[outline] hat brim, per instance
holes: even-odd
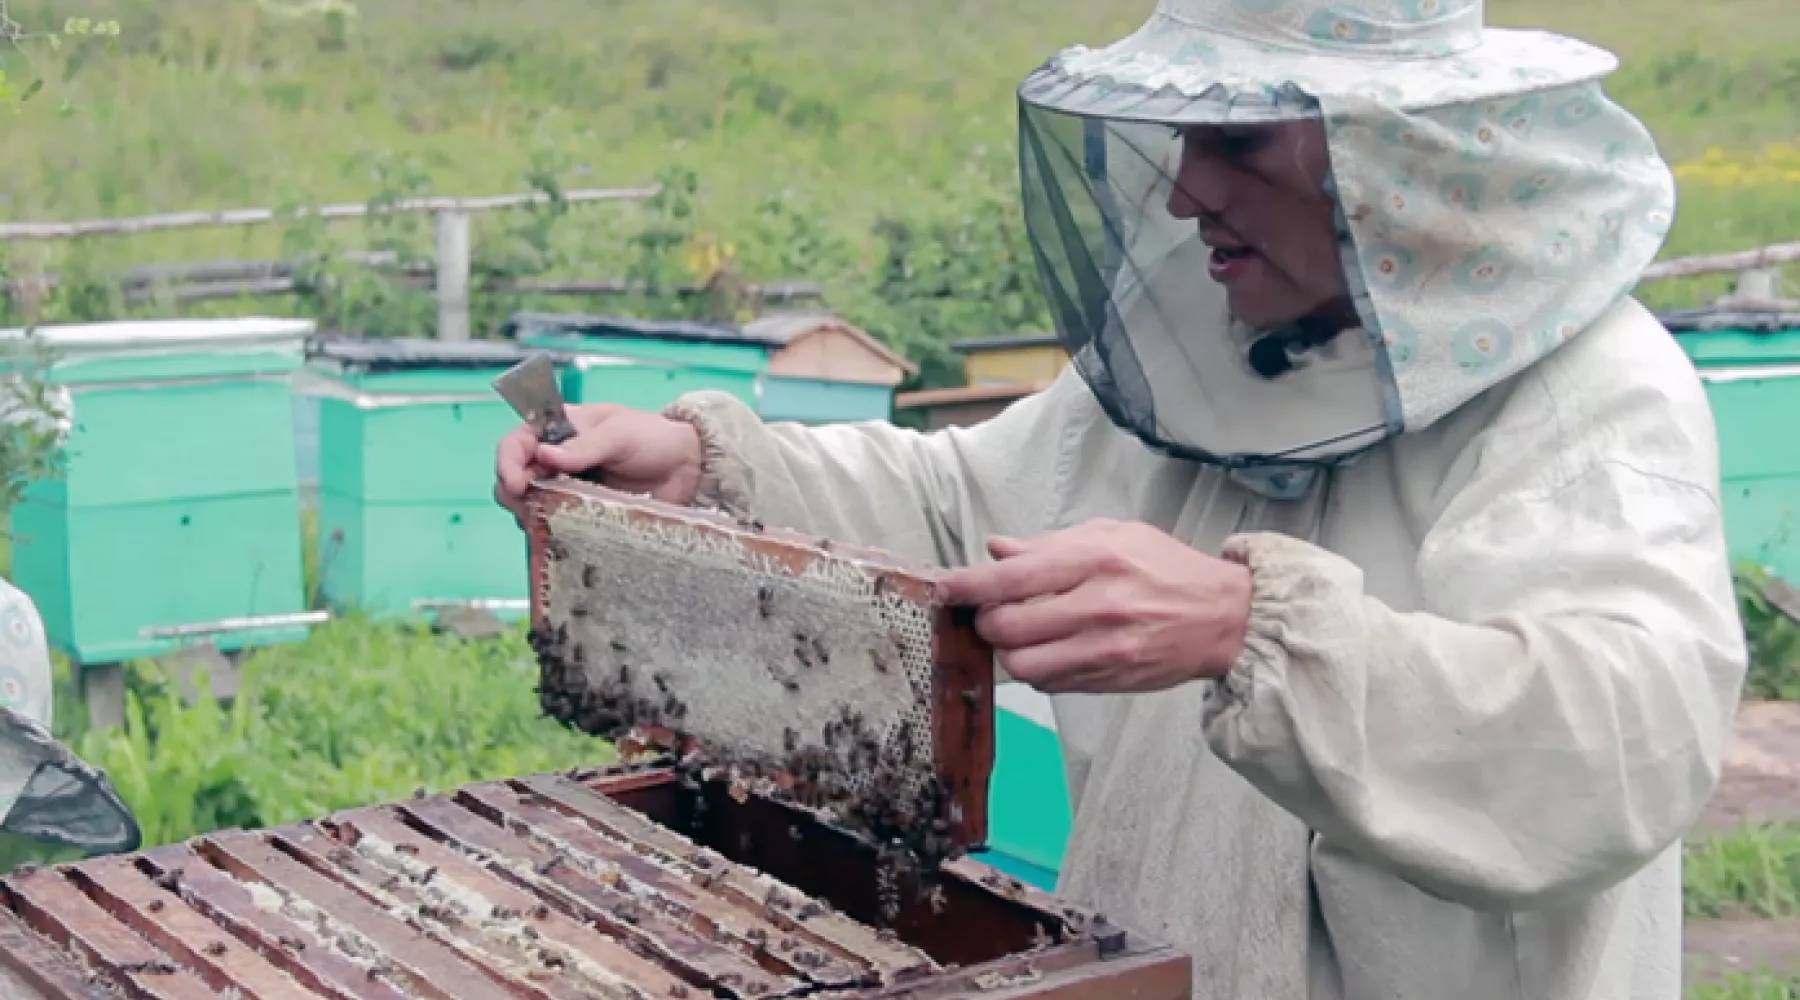
[[[1321,108],[1369,101],[1406,111],[1499,99],[1589,81],[1611,73],[1619,63],[1612,53],[1574,38],[1535,30],[1488,28],[1478,46],[1445,56],[1389,59],[1337,54],[1327,49],[1303,51],[1216,34],[1137,34],[1099,50],[1077,47],[1063,51],[1028,76],[1019,89],[1020,100],[1039,108],[1082,117],[1178,125],[1274,122],[1318,117]]]

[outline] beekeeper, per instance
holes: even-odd
[[[1677,1000],[1681,986],[1681,839],[1714,789],[1747,661],[1723,540],[1714,428],[1698,379],[1672,338],[1629,293],[1671,227],[1673,179],[1645,128],[1601,91],[1614,57],[1568,37],[1484,28],[1480,0],[1366,0],[1352,9],[1306,0],[1163,0],[1141,30],[1108,48],[1063,50],[1020,88],[1019,149],[1024,210],[1048,301],[1073,365],[1056,383],[980,426],[921,434],[879,423],[816,427],[765,424],[729,394],[695,392],[660,415],[596,406],[575,408],[576,439],[542,447],[522,428],[499,446],[499,496],[512,506],[535,475],[600,468],[613,485],[963,567],[945,582],[949,598],[983,608],[978,621],[1011,677],[1052,693],[1076,810],[1060,891],[1194,955],[1194,996],[1208,1000]]]

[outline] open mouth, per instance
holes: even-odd
[[[1239,277],[1261,257],[1260,253],[1246,246],[1213,247],[1208,263],[1210,274],[1217,280],[1227,281]]]

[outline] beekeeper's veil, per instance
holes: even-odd
[[[1371,0],[1339,6],[1316,0],[1162,0],[1146,25],[1106,49],[1068,48],[1029,76],[1020,89],[1020,166],[1027,225],[1061,339],[1112,420],[1163,453],[1227,466],[1252,486],[1277,497],[1302,491],[1317,468],[1344,460],[1393,435],[1425,428],[1469,399],[1557,349],[1626,294],[1658,251],[1673,219],[1674,181],[1644,126],[1604,95],[1597,81],[1617,64],[1610,54],[1575,40],[1537,32],[1485,28],[1480,0]]]
[[[29,596],[0,579],[0,818],[0,831],[93,854],[136,850],[142,840],[138,824],[103,773],[78,758],[49,732],[52,705],[51,668],[41,620]]]

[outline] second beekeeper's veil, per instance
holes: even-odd
[[[135,818],[103,772],[82,760],[51,734],[52,676],[47,642],[36,606],[27,594],[0,578],[0,831],[48,844],[74,848],[91,855],[135,850],[141,843],[141,831]]]
[[[1598,81],[1616,65],[1612,55],[1575,40],[1536,32],[1485,28],[1480,0],[1369,0],[1353,8],[1309,0],[1162,0],[1146,25],[1106,49],[1068,48],[1034,72],[1020,88],[1020,172],[1027,225],[1058,331],[1078,370],[1114,421],[1163,453],[1227,466],[1258,488],[1277,495],[1303,489],[1310,470],[1345,459],[1395,434],[1421,429],[1556,349],[1626,295],[1662,245],[1674,212],[1674,181],[1645,127],[1603,93]],[[1312,150],[1316,169],[1258,159],[1258,136],[1284,130]],[[1232,178],[1233,170],[1282,176],[1286,188]]]

